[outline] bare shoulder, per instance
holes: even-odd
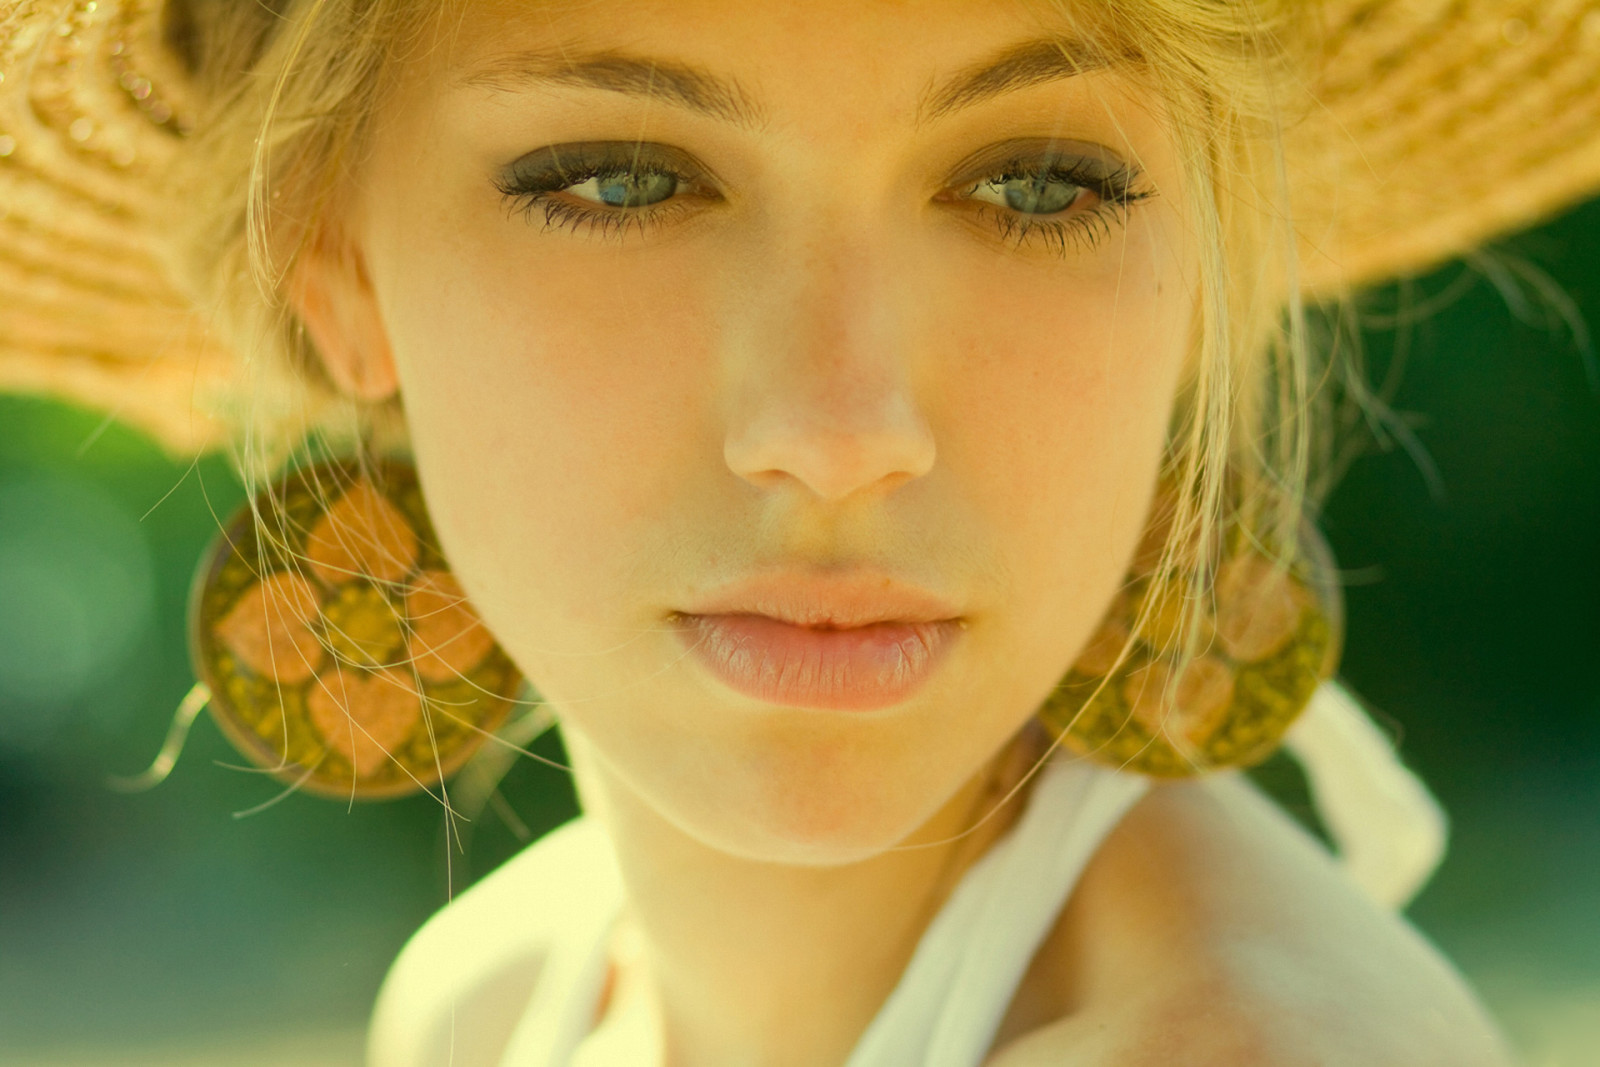
[[[1196,1067],[1506,1067],[1513,1062],[1491,1020],[1451,964],[1406,919],[1372,902],[1344,876],[1328,853],[1244,779],[1229,774],[1197,782],[1160,786],[1131,811],[1098,852],[1032,971],[1066,992],[1052,1018],[1017,1032],[989,1061],[990,1067],[1129,1067],[1180,1064]]]
[[[594,830],[580,819],[545,836],[443,908],[412,936],[385,977],[368,1034],[368,1067],[420,1067],[448,1063],[461,1067],[499,1063],[502,1052],[537,983],[551,938],[566,909],[575,878],[588,864]]]

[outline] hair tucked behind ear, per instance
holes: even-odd
[[[333,450],[357,438],[380,445],[404,440],[397,400],[375,405],[357,402],[339,393],[286,299],[291,271],[309,243],[341,241],[337,221],[349,195],[372,119],[401,61],[451,5],[409,0],[170,0],[164,29],[170,46],[185,60],[206,107],[173,181],[175,271],[242,361],[236,406],[226,414],[236,428],[236,456],[248,481],[258,480],[301,446]]]

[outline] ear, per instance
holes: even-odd
[[[374,402],[386,400],[397,391],[399,383],[392,352],[365,266],[358,251],[346,241],[323,236],[309,242],[297,259],[288,281],[287,298],[306,328],[331,379],[342,392],[357,399]]]

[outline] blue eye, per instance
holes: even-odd
[[[589,142],[551,146],[531,152],[507,165],[495,183],[511,212],[523,214],[530,222],[542,215],[545,229],[597,230],[602,235],[620,236],[632,230],[641,233],[675,215],[689,213],[721,198],[712,181],[691,155],[669,146],[631,142]]]
[[[595,177],[563,187],[559,191],[580,199],[615,208],[638,208],[660,203],[677,194],[681,183],[676,175],[659,171],[631,170]]]
[[[1070,208],[1091,191],[1084,186],[1051,174],[1018,175],[999,176],[978,184],[967,197],[972,200],[996,205],[1025,215],[1044,215],[1057,214]]]
[[[1062,256],[1091,249],[1125,221],[1132,206],[1155,195],[1154,190],[1141,185],[1142,171],[1091,145],[1082,145],[1080,152],[1064,141],[1028,140],[1001,145],[1005,155],[985,151],[961,168],[963,176],[941,200],[967,206],[1013,246],[1039,245]]]

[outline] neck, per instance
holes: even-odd
[[[618,942],[637,947],[614,955],[613,979],[602,1030],[657,1031],[648,1041],[665,1052],[665,1065],[765,1067],[842,1063],[897,982],[925,929],[961,876],[1010,826],[1021,807],[1021,794],[995,810],[1039,754],[1026,730],[942,806],[903,846],[856,863],[834,867],[802,867],[748,860],[710,847],[684,833],[583,752],[581,738],[571,746],[583,793],[601,813],[615,846],[629,901]],[[625,1004],[632,1019],[617,1019]]]

